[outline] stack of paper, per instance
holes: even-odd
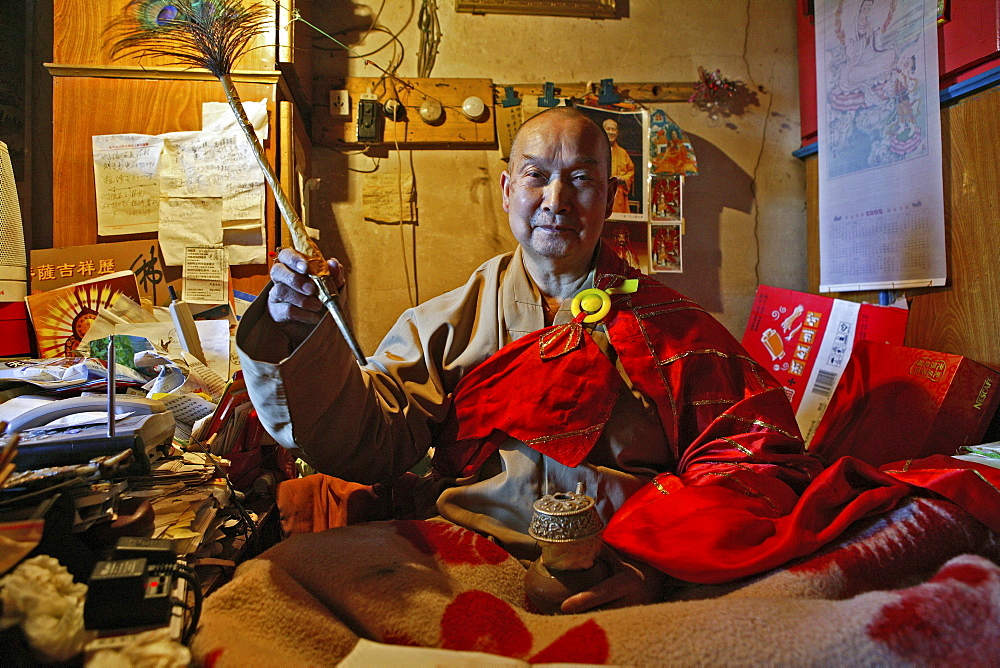
[[[211,535],[215,528],[214,520],[221,505],[217,496],[217,485],[210,484],[184,490],[178,493],[161,496],[150,500],[155,513],[153,538],[173,540],[176,554],[183,556],[192,553],[201,545],[206,534]]]

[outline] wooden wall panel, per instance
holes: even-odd
[[[53,134],[53,245],[57,247],[156,236],[98,237],[91,135],[130,133],[158,134],[175,131],[201,129],[201,104],[206,101],[225,102],[222,85],[217,80],[191,81],[164,79],[150,80],[66,76],[55,78],[53,88],[54,119]],[[275,159],[276,115],[274,106],[275,84],[246,83],[236,85],[244,101],[268,98],[272,126],[265,149],[273,165]],[[232,267],[237,288],[256,293],[266,282],[266,265]],[[267,196],[268,220],[273,221],[273,199]]]
[[[949,224],[947,229],[949,281],[946,287],[914,297],[907,333],[907,345],[964,355],[1000,370],[1000,272],[998,268],[1000,241],[1000,136],[995,120],[1000,117],[1000,89],[995,88],[985,93],[966,99],[944,110],[942,116],[945,180],[945,215]]]
[[[104,32],[106,27],[121,15],[128,0],[56,0],[54,4],[53,27],[53,62],[65,64],[162,66],[172,64],[169,60],[159,57],[143,57],[127,56],[113,62],[105,43]],[[235,69],[246,70],[273,70],[276,53],[273,21],[271,28],[256,39],[250,51],[236,63]]]
[[[1000,251],[1000,135],[995,122],[1000,116],[1000,87],[978,94],[942,110],[942,140],[944,156],[944,184],[948,278],[947,286],[909,291],[911,312],[905,341],[908,346],[963,355],[1000,371]],[[809,253],[809,289],[816,293],[819,282],[817,157],[811,156],[807,165],[807,178]],[[830,294],[854,301],[877,301],[877,292]]]

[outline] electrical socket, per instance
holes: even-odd
[[[350,96],[348,90],[330,90],[330,105],[331,117],[340,118],[349,117],[351,112]]]

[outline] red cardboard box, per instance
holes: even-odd
[[[0,302],[0,357],[31,356],[31,338],[29,333],[28,314],[25,304],[23,300],[15,302]]]
[[[903,308],[865,304],[767,286],[759,286],[742,343],[753,358],[770,371],[777,381],[782,384],[795,412],[797,421],[806,443],[810,443],[856,342],[864,340],[903,345],[909,311]]]
[[[953,455],[960,446],[979,444],[1000,404],[1000,373],[962,356],[899,346],[860,341],[856,343],[851,357],[809,447],[828,463],[842,456],[851,455],[876,466],[895,461],[920,458],[935,454]]]

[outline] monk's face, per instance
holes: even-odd
[[[588,264],[600,237],[604,221],[611,213],[616,180],[610,177],[606,141],[601,128],[584,118],[558,114],[547,114],[530,121],[522,130],[512,152],[508,169],[500,176],[504,210],[508,213],[511,230],[527,257],[543,265]]]
[[[617,122],[612,119],[606,119],[603,123],[603,128],[608,137],[609,141],[613,144],[618,140],[619,128]]]

